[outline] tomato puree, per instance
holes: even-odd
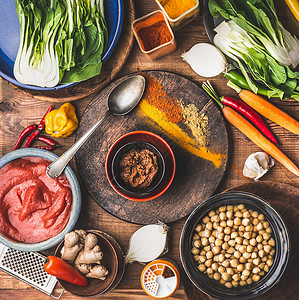
[[[38,157],[24,157],[11,161],[0,169],[0,234],[10,240],[26,243],[36,243],[44,241],[57,235],[66,225],[69,219],[72,203],[72,194],[69,182],[64,174],[56,178],[50,178],[46,173],[46,169],[51,161]]]

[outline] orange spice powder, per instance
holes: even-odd
[[[169,96],[168,96],[166,92],[161,85],[157,81],[155,77],[148,76],[143,74],[145,76],[147,85],[146,86],[145,95],[144,93],[143,99],[149,103],[163,112],[169,121],[176,123],[183,121],[183,113],[179,103]]]
[[[220,166],[225,155],[218,153],[213,153],[206,147],[194,138],[192,138],[180,127],[178,123],[185,123],[184,113],[182,107],[182,102],[169,96],[155,77],[144,74],[147,83],[145,93],[142,100],[139,105],[142,114],[150,118],[174,140],[184,149],[197,156],[210,161],[218,168]]]

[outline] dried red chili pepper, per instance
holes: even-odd
[[[87,286],[88,282],[86,278],[82,275],[73,267],[65,261],[57,257],[53,256],[48,256],[44,264],[44,270],[48,273],[58,278],[78,286]]]
[[[48,113],[52,110],[52,104],[48,109],[46,113],[41,120],[37,128],[30,137],[24,147],[25,148],[27,148],[31,145],[34,140],[45,127],[45,118]]]
[[[34,147],[36,148],[50,151],[54,150],[56,147],[54,146],[36,146],[38,147]]]
[[[235,109],[235,110],[243,115],[253,123],[257,128],[261,130],[263,134],[276,144],[278,143],[276,139],[270,130],[265,122],[259,114],[247,104],[240,100],[229,97],[223,97],[222,95],[221,99],[222,103]]]
[[[23,141],[26,137],[28,135],[32,132],[35,131],[37,126],[35,124],[31,124],[33,125],[30,125],[23,130],[19,136],[19,137],[13,149],[14,150],[18,149]]]
[[[37,140],[45,143],[48,145],[52,146],[57,147],[59,146],[57,142],[50,138],[43,135],[39,135],[37,138]],[[31,137],[29,136],[25,138],[29,139]]]

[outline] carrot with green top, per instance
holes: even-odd
[[[234,89],[238,92],[241,99],[255,110],[265,117],[288,130],[293,133],[299,135],[299,122],[266,100],[262,97],[250,91],[243,89],[232,83],[228,82],[228,86]]]
[[[254,126],[246,119],[237,112],[231,108],[222,104],[218,96],[213,88],[209,82],[204,82],[202,86],[205,91],[210,95],[221,108],[225,118],[233,125],[238,129],[260,148],[269,154],[275,159],[283,165],[290,171],[295,175],[299,176],[299,169],[275,144],[270,141]]]

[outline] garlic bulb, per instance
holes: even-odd
[[[213,77],[221,73],[226,71],[227,67],[227,63],[225,58],[221,51],[213,45],[206,43],[200,43],[195,45],[187,52],[182,54],[181,56],[191,67],[198,75],[205,77]]]
[[[163,223],[159,221],[159,224],[153,224],[144,226],[137,230],[131,237],[129,243],[129,247],[127,255],[125,257],[125,263],[131,263],[135,261],[142,263],[149,262],[157,258],[163,254],[167,252],[167,232],[169,228]]]
[[[244,176],[255,180],[256,181],[269,171],[269,169],[273,166],[275,161],[271,156],[264,152],[257,152],[252,154],[246,159],[243,170],[243,174]]]

